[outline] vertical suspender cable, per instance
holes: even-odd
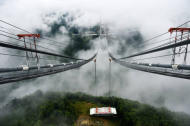
[[[108,96],[111,97],[111,59],[109,59],[109,86],[108,84],[109,87]]]
[[[98,89],[97,84],[96,78],[97,80],[96,73],[96,59],[94,59],[95,69],[94,68],[95,72],[95,77],[94,75],[95,79],[94,77],[95,81],[94,79],[95,83],[94,81],[95,85],[96,91],[96,97],[97,95],[97,87]]]

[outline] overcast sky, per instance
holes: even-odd
[[[80,23],[89,24],[89,22],[93,22],[101,19],[105,21],[113,23],[121,27],[127,26],[128,27],[139,27],[143,32],[149,36],[154,35],[158,33],[166,31],[169,27],[178,25],[185,21],[189,19],[189,0],[100,0],[102,1],[94,0],[31,0],[1,0],[0,10],[2,15],[0,15],[1,19],[4,19],[19,25],[23,25],[23,27],[33,27],[41,25],[41,16],[46,13],[56,11],[54,12],[65,11],[71,11],[79,13],[84,13],[85,15],[83,19]]]

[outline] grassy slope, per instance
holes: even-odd
[[[0,111],[0,126],[60,126],[71,126],[76,125],[77,120],[82,116],[88,116],[89,110],[90,107],[113,106],[117,108],[118,115],[114,118],[104,118],[104,122],[105,120],[109,126],[113,125],[128,126],[190,126],[190,117],[182,113],[177,113],[171,112],[164,108],[155,108],[151,106],[143,104],[137,103],[139,102],[119,98],[95,97],[87,95],[80,93],[73,94],[69,93],[65,94],[61,93],[48,93],[44,94],[39,91],[34,94],[21,99],[15,99],[8,104],[2,109]]]

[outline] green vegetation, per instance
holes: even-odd
[[[53,93],[51,92],[43,94],[40,90],[33,94],[34,95],[27,96],[21,99],[15,99],[5,106],[0,110],[0,126],[74,126],[79,116],[83,115],[88,116],[89,112],[89,108],[99,106],[97,107],[106,106],[113,106],[117,108],[118,116],[111,118],[106,118],[116,123],[113,125],[126,126],[190,126],[190,116],[181,113],[177,113],[171,112],[164,108],[155,108],[149,105],[141,104],[138,102],[114,97],[110,98],[106,97],[97,97],[91,96],[81,93],[74,93],[76,94],[68,93]]]

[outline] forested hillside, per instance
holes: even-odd
[[[149,105],[141,104],[139,102],[118,98],[114,97],[108,98],[110,97],[96,97],[88,95],[81,93],[74,93],[76,94],[68,93],[60,93],[50,92],[45,94],[40,91],[38,91],[32,95],[28,96],[21,99],[15,99],[5,106],[0,110],[0,126],[70,126],[77,125],[77,121],[80,116],[89,116],[89,108],[92,107],[113,106],[116,107],[118,115],[116,117],[102,118],[114,126],[118,125],[121,126],[190,126],[190,116],[182,113],[175,113],[168,110],[164,108],[155,108]]]

